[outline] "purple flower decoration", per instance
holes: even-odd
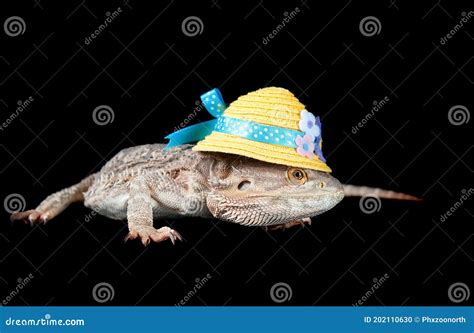
[[[321,125],[320,118],[315,116],[311,113],[306,110],[302,110],[300,114],[300,119],[299,126],[300,130],[304,132],[304,136],[296,136],[295,142],[297,146],[297,153],[308,158],[313,158],[315,154],[318,158],[318,159],[325,163],[326,161],[324,157],[320,146],[321,142]]]
[[[321,130],[320,126],[319,117],[317,118],[311,113],[306,110],[302,110],[300,114],[300,119],[299,126],[300,130],[304,132],[305,134],[309,134],[313,136],[315,138],[319,137],[321,134]]]
[[[326,161],[326,160],[323,155],[321,148],[321,142],[322,138],[321,134],[322,128],[322,124],[321,124],[319,116],[317,118],[316,116],[316,121],[315,123],[317,127],[318,127],[320,132],[318,137],[316,138],[315,147],[315,152],[318,157],[321,161],[325,163]]]
[[[299,155],[304,156],[311,159],[314,157],[315,146],[314,141],[314,137],[308,134],[307,134],[303,136],[297,136],[295,140],[297,146],[296,150]]]
[[[322,162],[326,163],[326,160],[323,155],[322,151],[320,147],[321,141],[321,137],[319,137],[316,141],[314,146],[315,148],[314,152]]]

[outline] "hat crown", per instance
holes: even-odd
[[[240,97],[229,105],[223,114],[226,116],[255,122],[266,125],[282,127],[298,131],[299,127],[300,113],[305,107],[291,92],[286,89],[278,87],[267,87],[249,93]]]

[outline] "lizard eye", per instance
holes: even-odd
[[[293,183],[298,185],[302,185],[305,184],[308,179],[307,176],[306,172],[302,169],[296,168],[289,168],[287,171],[287,176],[289,180]]]
[[[247,190],[250,187],[251,183],[249,181],[245,180],[240,183],[239,182],[238,189],[238,190],[243,191]]]

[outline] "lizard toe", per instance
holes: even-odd
[[[155,234],[156,240],[154,239],[156,242],[160,242],[168,239],[172,242],[173,246],[175,244],[177,240],[182,240],[182,236],[176,231],[175,230],[168,227],[163,227],[159,229],[157,229]]]
[[[134,230],[130,230],[130,231],[127,235],[124,240],[126,243],[129,240],[133,240],[137,238],[138,236],[138,232]]]
[[[39,216],[39,220],[44,224],[46,224],[49,220],[49,215],[48,213],[44,213]]]
[[[140,239],[144,246],[148,246],[152,241],[158,243],[169,239],[174,245],[177,240],[182,240],[182,236],[176,231],[168,227],[164,227],[157,229],[151,226],[146,227],[141,227],[136,229],[132,229],[126,237],[125,242],[129,239],[133,239],[140,238]]]
[[[303,224],[302,224],[304,227],[304,223],[305,223],[309,225],[311,225],[312,221],[310,217],[305,217],[307,218],[303,218],[302,221]]]
[[[177,240],[183,241],[182,240],[182,236],[176,231],[172,229],[169,229],[168,231],[169,235],[169,239],[170,239],[173,245],[174,245]]]
[[[305,224],[311,225],[311,218],[307,217],[299,220],[292,221],[285,223],[268,226],[266,230],[270,230],[270,231],[282,229],[283,231],[294,226],[299,225],[304,228]]]
[[[46,222],[41,219],[42,213],[35,210],[29,210],[21,212],[16,212],[11,214],[10,219],[11,222],[18,221],[22,221],[26,223],[30,223],[32,226],[36,223],[43,221],[44,222]]]
[[[152,239],[156,242],[160,242],[169,239],[174,245],[177,238],[176,236],[178,233],[172,229],[168,227],[161,227],[163,228],[155,229],[155,233],[152,235]]]
[[[141,239],[142,243],[145,247],[149,245],[151,241],[150,242],[150,237],[148,236],[143,236],[145,237],[141,237]]]

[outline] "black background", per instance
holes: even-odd
[[[169,242],[143,247],[139,241],[124,243],[126,224],[95,215],[87,222],[90,210],[76,204],[45,226],[10,225],[7,214],[2,208],[1,221],[0,283],[2,300],[16,287],[18,279],[33,274],[33,280],[8,304],[13,305],[97,305],[91,291],[98,282],[111,283],[116,295],[106,305],[176,305],[194,286],[195,280],[210,274],[212,278],[188,301],[188,305],[274,305],[269,291],[276,282],[285,282],[292,288],[292,298],[282,305],[352,305],[370,289],[374,279],[388,274],[389,278],[364,305],[455,305],[448,298],[448,287],[459,281],[472,287],[472,198],[443,223],[440,218],[472,184],[472,121],[455,127],[448,119],[449,108],[460,104],[472,111],[473,65],[473,25],[471,21],[443,46],[439,42],[471,7],[466,3],[428,1],[416,4],[412,1],[287,2],[278,6],[272,1],[247,3],[222,1],[127,2],[107,1],[2,1],[0,12],[1,24],[10,16],[21,16],[27,25],[24,34],[11,38],[0,29],[0,114],[2,122],[14,112],[18,102],[33,96],[34,102],[0,134],[1,201],[14,192],[24,197],[27,208],[33,208],[49,194],[79,181],[82,177],[98,169],[120,149],[135,145],[159,142],[190,114],[201,93],[218,86],[228,103],[245,93],[267,86],[282,86],[292,91],[310,111],[322,117],[324,126],[324,151],[334,175],[343,182],[387,188],[425,197],[422,204],[383,201],[379,212],[364,214],[357,199],[346,199],[331,211],[313,219],[311,227],[272,232],[209,220],[192,219],[155,221],[157,226],[171,224],[186,240],[174,246]],[[114,111],[114,122],[100,127],[93,121],[92,112],[99,105],[109,105]],[[203,22],[203,32],[191,38],[182,33],[181,22],[189,16],[198,16]],[[360,34],[359,23],[366,16],[376,16],[382,25],[379,34],[369,37]],[[119,6],[123,12],[88,46],[83,41]],[[390,100],[356,135],[350,131],[385,95]],[[301,10],[266,46],[262,41],[296,6]],[[202,111],[194,122],[211,118]]]

